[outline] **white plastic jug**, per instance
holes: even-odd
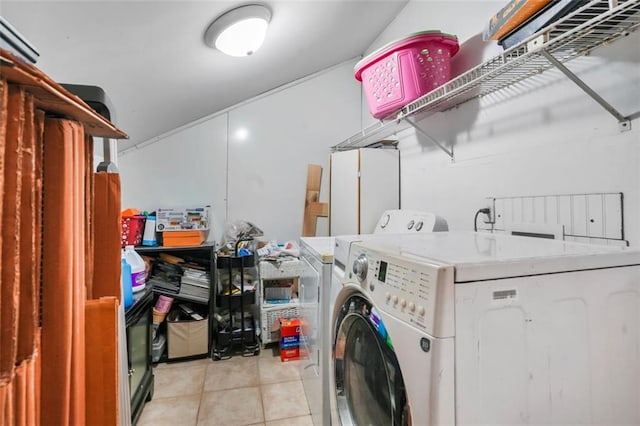
[[[123,252],[123,257],[131,267],[132,281],[132,288],[133,292],[141,291],[145,288],[146,278],[145,263],[141,256],[134,250],[134,246],[126,246]]]

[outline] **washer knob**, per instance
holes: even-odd
[[[357,279],[361,282],[365,280],[367,275],[368,267],[368,262],[366,254],[362,253],[354,262],[352,268],[353,273],[356,275]]]
[[[380,227],[383,229],[387,226],[390,220],[390,216],[391,215],[387,214],[381,219]]]
[[[394,305],[398,303],[398,297],[395,295],[392,296],[392,301]]]
[[[400,305],[403,309],[404,308],[407,306],[407,301],[404,299],[400,299]]]
[[[417,231],[421,231],[421,228],[422,230],[424,224],[423,221],[420,221],[416,224],[415,229]]]
[[[410,302],[409,305],[409,309],[411,312],[415,312],[416,306],[413,302]]]
[[[390,301],[391,298],[391,294],[388,292],[386,292],[385,295],[385,299],[387,302]]]
[[[424,307],[423,306],[419,306],[418,308],[418,312],[420,316],[424,316],[426,312]]]

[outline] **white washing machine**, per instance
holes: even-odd
[[[301,375],[313,421],[315,426],[331,424],[330,408],[330,384],[331,372],[329,368],[331,334],[329,330],[334,300],[341,286],[350,243],[356,241],[388,238],[392,235],[403,233],[414,234],[448,230],[447,223],[443,218],[431,213],[412,210],[390,210],[384,212],[375,228],[374,234],[337,237],[313,237],[301,238],[301,259],[304,264],[304,271],[300,278],[300,316],[305,320],[307,336],[302,340],[306,342],[309,360],[301,365]]]
[[[640,424],[640,251],[526,237],[468,232],[444,232],[352,243],[344,284],[337,298],[332,323],[333,398],[342,425],[403,425],[634,424]]]

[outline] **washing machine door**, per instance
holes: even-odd
[[[350,296],[343,304],[335,322],[335,336],[333,349],[336,401],[341,425],[356,425],[360,426],[377,425],[410,425],[410,416],[408,402],[402,372],[382,320],[370,302],[361,293]]]

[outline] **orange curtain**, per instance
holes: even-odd
[[[14,86],[9,86],[8,95],[8,105],[11,112],[6,123],[7,127],[4,151],[4,176],[2,226],[2,265],[19,265],[20,203],[21,199],[22,173],[22,149],[25,115],[25,93]],[[3,309],[0,316],[2,341],[0,348],[0,378],[13,377],[17,350],[17,330],[18,321],[20,267],[3,267],[1,275],[2,281],[1,292]]]
[[[84,306],[86,298],[84,282],[85,278],[84,227],[85,222],[84,205],[85,196],[84,163],[84,131],[79,123],[61,119],[47,119],[45,123],[43,211],[43,241],[42,320],[42,365],[42,389],[56,389],[56,392],[42,392],[41,397],[43,413],[56,424],[73,425],[85,424],[85,316]]]
[[[13,424],[16,415],[13,400],[17,389],[15,377],[15,366],[17,359],[20,272],[19,263],[19,255],[20,209],[22,178],[22,146],[24,129],[26,96],[24,92],[12,86],[5,86],[7,107],[12,112],[2,121],[6,127],[3,132],[5,134],[2,152],[3,177],[2,200],[3,207],[2,216],[2,265],[0,293],[2,309],[0,313],[0,383],[4,390],[4,402],[2,406],[2,420]],[[4,265],[15,265],[15,267],[4,267]]]
[[[0,233],[0,250],[3,268],[0,275],[2,282],[0,288],[0,424],[28,425],[39,424],[39,375],[40,363],[39,354],[38,291],[40,275],[37,246],[40,242],[39,212],[38,208],[41,178],[41,166],[37,160],[39,151],[37,147],[42,144],[42,114],[35,111],[33,97],[17,86],[9,85],[4,80],[0,80],[0,185],[2,200],[0,211],[2,219],[2,227]]]
[[[85,265],[85,285],[87,293],[87,299],[93,299],[94,253],[94,200],[93,158],[93,139],[90,135],[86,135],[85,138],[85,194],[85,203],[86,207],[85,214],[85,228],[86,232],[85,245],[86,264]]]
[[[46,117],[40,99],[36,100],[29,90],[0,78],[0,257],[2,264],[0,277],[0,425],[80,425],[93,424],[118,425],[118,307],[120,292],[120,182],[118,174],[93,174],[93,140],[78,121]],[[92,363],[92,378],[87,375],[86,362]],[[99,256],[94,255],[94,242],[100,245]],[[99,301],[87,302],[87,294]],[[87,317],[93,320],[87,328]]]
[[[93,211],[89,228],[93,233],[93,241],[101,247],[92,259],[93,276],[90,299],[86,306],[86,344],[91,350],[86,351],[86,365],[91,365],[91,375],[86,378],[86,417],[89,424],[117,425],[120,416],[118,392],[119,387],[118,342],[118,308],[121,295],[120,270],[121,261],[120,186],[120,174],[99,172],[92,175]]]
[[[0,218],[4,217],[3,211],[5,187],[4,183],[5,165],[5,154],[8,110],[7,105],[8,88],[6,82],[0,79],[0,199]],[[7,406],[10,401],[11,382],[12,378],[10,372],[0,371],[0,424],[8,424],[9,416],[9,410]],[[3,329],[4,325],[1,323],[4,311],[10,308],[5,306],[4,297],[1,288],[5,288],[2,284],[4,281],[0,273],[0,305],[0,347],[3,347],[5,341],[9,337]],[[0,261],[2,261],[2,252],[4,232],[0,228]],[[0,357],[5,356],[0,352]]]
[[[102,297],[116,296],[120,301],[120,279],[121,257],[120,253],[121,247],[121,227],[120,218],[121,204],[120,197],[121,191],[120,174],[101,172],[94,174],[94,235],[94,241],[100,245],[100,255],[94,257],[94,275],[92,295],[93,300]]]
[[[87,347],[92,349],[86,352],[86,365],[91,365],[91,373],[86,376],[86,416],[87,424],[94,425],[118,425],[119,415],[118,386],[119,382],[118,375],[119,371],[118,362],[118,300],[113,297],[105,297],[98,300],[88,300],[86,306],[86,341]]]

